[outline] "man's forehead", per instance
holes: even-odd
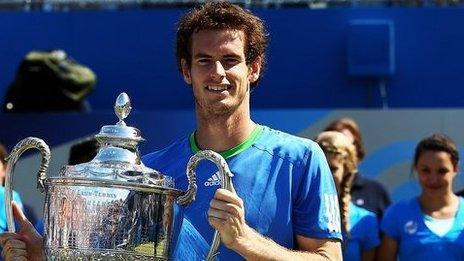
[[[192,35],[192,39],[191,37],[192,42],[199,39],[203,37],[210,37],[212,36],[219,35],[226,40],[232,40],[239,39],[243,42],[245,38],[245,34],[244,34],[243,30],[231,29],[204,29],[194,32]]]
[[[244,40],[244,35],[243,31],[237,30],[229,30],[203,30],[196,32],[192,35],[191,44],[191,50],[193,56],[202,55],[216,55],[221,54],[244,56],[245,44]]]

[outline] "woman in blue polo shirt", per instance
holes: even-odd
[[[399,202],[388,208],[381,224],[381,229],[384,233],[379,253],[379,260],[445,260],[449,261],[456,260],[464,260],[464,199],[455,195],[452,190],[452,183],[458,172],[459,154],[456,146],[450,138],[441,134],[435,134],[420,141],[416,148],[414,158],[413,167],[416,172],[421,189],[420,196]]]
[[[346,261],[354,261],[361,260],[365,261],[374,260],[376,251],[376,247],[380,244],[378,222],[375,214],[372,212],[357,206],[351,202],[351,189],[352,183],[357,172],[357,156],[355,147],[345,135],[339,132],[331,131],[326,131],[318,135],[316,141],[321,147],[325,154],[332,172],[337,189],[339,198],[340,212],[344,242],[343,249],[343,259]]]

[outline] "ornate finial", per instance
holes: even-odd
[[[117,97],[114,108],[115,112],[119,119],[118,125],[122,125],[124,126],[126,125],[124,121],[124,120],[129,114],[131,110],[131,105],[129,97],[126,93],[123,92]]]

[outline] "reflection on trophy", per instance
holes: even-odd
[[[50,159],[50,150],[45,142],[37,138],[29,137],[19,142],[12,151],[8,159],[5,188],[6,208],[9,232],[15,231],[11,205],[13,169],[16,162],[23,152],[31,148],[39,149],[42,155],[42,160],[38,175],[38,188],[45,193],[44,217],[45,231],[44,249],[48,260],[168,260],[174,250],[182,223],[182,207],[189,205],[195,198],[197,188],[195,170],[199,161],[206,159],[213,161],[217,166],[222,176],[222,188],[230,189],[232,175],[224,159],[217,153],[210,151],[200,151],[191,158],[187,166],[188,189],[185,193],[175,188],[174,180],[153,169],[144,166],[140,159],[138,145],[143,139],[138,129],[127,126],[124,120],[130,113],[131,105],[127,94],[121,93],[116,100],[115,111],[119,121],[114,125],[103,126],[96,137],[100,144],[100,149],[94,159],[87,163],[64,166],[58,176],[47,177],[46,172]],[[214,260],[220,241],[217,230],[208,257],[199,257],[208,260]]]

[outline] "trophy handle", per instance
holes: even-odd
[[[196,181],[196,172],[195,174],[196,167],[201,160],[206,159],[211,161],[216,164],[220,174],[221,180],[221,188],[231,190],[232,186],[232,181],[231,179],[233,175],[230,170],[224,158],[219,154],[213,151],[209,150],[198,151],[194,156],[193,155],[190,159],[187,165],[187,175],[189,183],[187,192],[180,196],[177,201],[180,205],[185,206],[189,205],[195,198],[197,188]],[[213,239],[211,247],[206,258],[207,261],[214,260],[216,255],[220,244],[220,238],[219,233],[216,229]]]
[[[5,177],[5,209],[7,220],[8,232],[15,232],[15,228],[12,207],[12,190],[13,178],[12,174],[14,170],[15,165],[22,153],[29,149],[34,148],[40,150],[42,156],[41,163],[37,176],[38,180],[37,186],[40,192],[44,193],[44,181],[46,178],[46,171],[48,168],[51,156],[49,146],[42,140],[38,138],[33,137],[29,137],[20,141],[13,149],[8,157],[6,158],[7,162],[7,169]]]

